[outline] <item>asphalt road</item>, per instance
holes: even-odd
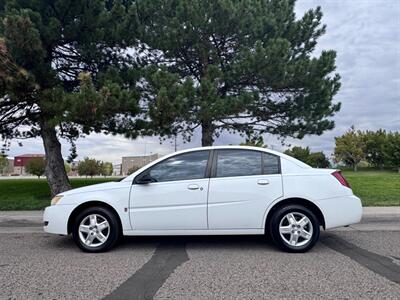
[[[377,214],[372,210],[367,210],[361,223],[347,228],[322,232],[320,241],[310,252],[303,254],[288,254],[280,251],[262,237],[252,236],[222,237],[126,237],[113,251],[94,255],[83,253],[76,248],[71,238],[43,234],[41,227],[40,212],[0,212],[0,299],[152,299],[258,299],[293,298],[314,299],[318,298],[337,299],[400,299],[400,208],[394,208]]]

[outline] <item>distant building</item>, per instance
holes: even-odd
[[[122,175],[121,168],[122,168],[122,164],[113,164],[113,174],[114,176],[118,176]]]
[[[73,161],[69,163],[72,170],[77,170],[78,168],[79,162],[81,161]]]
[[[155,153],[157,154],[153,154],[146,156],[134,156],[122,157],[121,171],[121,175],[125,176],[128,175],[130,169],[138,169],[159,158],[159,154]]]
[[[24,155],[15,156],[14,159],[14,163],[13,174],[16,175],[23,175],[21,176],[29,175],[26,171],[26,166],[27,164],[30,160],[40,158],[44,159],[45,155],[43,154],[22,154]]]
[[[69,163],[68,163],[70,167],[70,171],[67,174],[69,177],[78,176],[78,167],[79,161],[73,161]]]

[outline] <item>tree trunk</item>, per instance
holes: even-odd
[[[52,197],[60,193],[71,189],[68,177],[65,170],[63,157],[61,151],[61,145],[57,137],[55,128],[51,126],[50,127],[48,123],[44,122],[41,125],[41,134],[45,151],[45,158],[46,164],[45,169],[45,173],[51,192]]]
[[[357,164],[358,163],[354,164],[353,168],[354,172],[357,172]]]
[[[210,121],[202,121],[201,126],[202,124],[202,138],[201,140],[203,148],[205,146],[212,146],[214,141],[213,136],[214,132],[214,128],[212,122]]]

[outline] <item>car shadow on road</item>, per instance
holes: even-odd
[[[166,244],[171,245],[175,244],[180,245],[186,245],[186,247],[195,248],[231,249],[239,249],[260,248],[275,249],[275,248],[272,242],[263,236],[258,236],[252,235],[246,236],[240,235],[242,236],[149,236],[123,237],[119,243],[118,248],[130,248],[141,247],[147,245],[155,245]]]
[[[272,241],[263,236],[249,235],[247,236],[242,235],[238,236],[123,236],[114,249],[116,250],[142,248],[154,248],[161,244],[167,244],[171,245],[175,244],[180,245],[190,245],[191,248],[196,248],[200,247],[205,248],[215,248],[238,249],[260,248],[275,249]],[[71,235],[67,236],[56,236],[48,235],[47,237],[55,248],[69,250],[76,247]]]

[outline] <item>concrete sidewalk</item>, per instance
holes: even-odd
[[[0,211],[0,233],[38,233],[43,232],[42,225],[43,227],[43,210],[37,211]]]
[[[19,219],[18,218],[28,219],[30,219],[34,220],[38,218],[42,218],[43,214],[43,210],[33,210],[31,211],[0,211],[0,223],[3,218]]]
[[[386,207],[363,207],[363,216],[388,216],[392,215],[397,216],[395,215],[400,216],[400,206],[390,206]]]

